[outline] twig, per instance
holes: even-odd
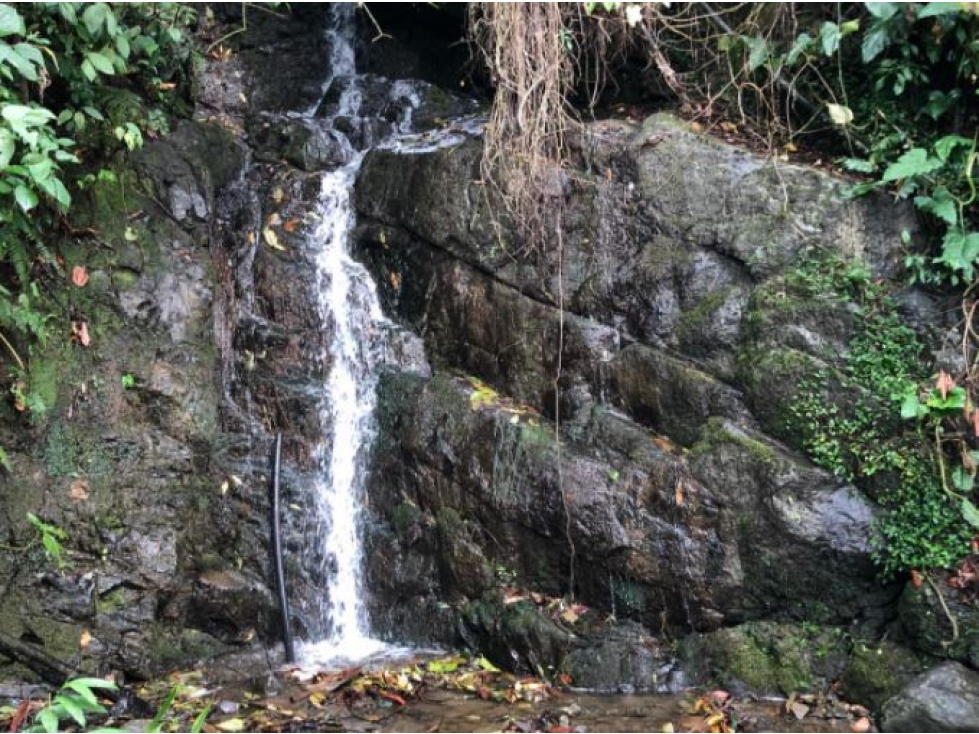
[[[947,641],[941,641],[941,645],[945,648],[949,647],[957,641],[959,634],[958,624],[948,607],[943,595],[937,585],[927,573],[922,573],[923,577],[931,587],[936,595],[942,609],[952,628],[952,639]]]

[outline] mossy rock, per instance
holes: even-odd
[[[700,682],[716,684],[738,693],[752,693],[762,695],[788,695],[794,692],[817,691],[824,689],[841,671],[846,659],[846,637],[839,628],[763,621],[748,623],[707,634],[689,636],[681,645],[681,655]]]
[[[928,667],[927,660],[907,648],[887,640],[876,644],[855,644],[849,661],[841,679],[841,693],[846,700],[868,706],[873,710],[878,711],[884,703]]]
[[[535,605],[524,601],[506,604],[498,596],[488,595],[463,607],[461,617],[460,635],[472,649],[478,651],[500,667],[520,673],[547,675],[557,671],[569,652],[579,644],[577,638],[544,615]]]
[[[964,601],[959,598],[959,592],[939,583],[944,599],[944,606],[929,583],[916,588],[908,582],[899,601],[898,609],[901,622],[914,647],[922,652],[937,657],[947,657],[979,669],[979,604],[971,601]],[[949,615],[955,619],[957,635],[953,630]]]

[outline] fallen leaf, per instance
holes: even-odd
[[[280,246],[276,233],[270,228],[266,227],[263,231],[263,236],[267,244],[274,249],[284,251],[285,249],[281,244]]]
[[[158,89],[162,91],[170,91],[176,88],[176,83],[170,82],[160,82],[158,85]]]
[[[280,225],[282,221],[280,216],[277,212],[273,212],[267,217],[266,222],[266,227],[276,226]]]
[[[82,346],[87,347],[90,345],[91,341],[88,331],[87,322],[83,321],[73,321],[71,329],[72,339],[77,340]]]
[[[287,220],[283,225],[286,232],[290,233],[294,233],[299,226],[300,220],[296,218]]]
[[[561,619],[565,622],[569,624],[574,624],[579,618],[578,613],[572,608],[568,608],[563,611],[561,615]]]
[[[271,195],[272,200],[277,204],[281,203],[285,196],[284,190],[280,187],[276,187],[273,191]]]
[[[913,569],[910,573],[911,579],[911,583],[914,589],[920,588],[923,584],[923,577],[920,571]]]
[[[76,479],[69,485],[69,497],[72,501],[79,502],[88,499],[88,482],[84,479]]]
[[[80,635],[79,642],[80,648],[85,649],[92,643],[93,637],[87,629],[83,629]]]
[[[870,731],[871,727],[871,720],[867,717],[861,717],[852,723],[851,730],[859,734],[863,734]]]
[[[406,702],[404,698],[396,694],[385,691],[380,691],[378,695],[382,698],[389,700],[401,706],[405,706]]]
[[[936,381],[936,387],[940,393],[943,400],[946,399],[949,391],[955,388],[956,384],[953,378],[949,374],[942,370],[939,375]]]
[[[808,714],[810,707],[800,702],[794,702],[790,704],[789,709],[794,716],[799,720],[803,719]]]
[[[235,733],[245,731],[245,720],[237,717],[235,718],[229,719],[214,725],[222,731]]]
[[[78,287],[83,287],[87,284],[89,277],[86,268],[80,265],[77,265],[72,268],[71,278],[73,283]]]
[[[402,279],[400,274],[392,271],[389,276],[390,283],[395,290],[400,290],[401,286]]]

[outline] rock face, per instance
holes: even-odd
[[[882,621],[892,615],[896,588],[878,583],[869,555],[875,506],[852,487],[816,468],[780,439],[791,439],[784,423],[801,363],[837,364],[854,329],[854,314],[839,303],[785,309],[767,296],[800,259],[826,254],[862,262],[880,277],[894,272],[899,231],[915,229],[908,211],[881,200],[845,201],[837,181],[812,169],[770,162],[695,134],[663,114],[638,125],[612,122],[595,124],[580,152],[580,167],[565,184],[562,289],[557,288],[556,253],[543,251],[533,267],[511,254],[518,240],[506,223],[495,223],[479,184],[477,141],[421,154],[382,150],[370,152],[357,184],[361,250],[377,275],[386,304],[397,317],[423,334],[437,374],[428,382],[391,375],[382,388],[383,412],[371,501],[381,524],[372,567],[398,569],[375,587],[379,612],[396,600],[414,610],[444,600],[474,599],[494,589],[493,567],[512,569],[520,583],[558,595],[572,582],[585,603],[657,628],[706,631],[772,616],[836,624]],[[438,520],[446,507],[463,519],[459,533],[445,533]],[[483,399],[480,384],[450,374],[461,372],[489,384],[494,394]],[[411,613],[395,614],[394,627],[411,626]],[[565,292],[563,315],[554,294]],[[560,446],[553,421],[560,414]],[[411,523],[399,520],[411,507]]]
[[[896,696],[884,705],[880,731],[889,732],[970,732],[975,730],[979,721],[979,674],[955,662],[946,662],[919,676]]]
[[[223,650],[247,634],[269,635],[275,607],[266,585],[265,559],[248,548],[263,548],[264,520],[252,507],[265,508],[264,485],[248,483],[223,494],[220,488],[231,472],[221,435],[223,389],[216,337],[223,325],[214,317],[225,259],[211,233],[225,211],[222,199],[244,168],[245,154],[231,136],[220,128],[184,121],[167,138],[149,144],[116,170],[116,180],[101,180],[75,203],[73,222],[80,228],[90,227],[104,247],[82,240],[63,244],[67,264],[87,267],[89,283],[68,293],[73,321],[86,323],[91,344],[73,343],[60,334],[31,357],[31,383],[43,390],[49,411],[28,423],[5,416],[2,441],[11,450],[12,472],[0,481],[5,511],[1,532],[29,549],[0,555],[4,590],[0,604],[2,634],[85,671],[119,670],[138,676]],[[25,517],[30,512],[65,533],[63,559],[45,557]],[[0,643],[0,658],[11,652]]]

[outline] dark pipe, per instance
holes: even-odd
[[[280,509],[279,472],[281,452],[281,433],[276,433],[271,460],[271,478],[272,512],[271,535],[273,550],[273,557],[282,626],[282,634],[286,660],[289,664],[295,662],[295,652],[290,620],[288,601],[286,593],[282,555],[280,524]]]

